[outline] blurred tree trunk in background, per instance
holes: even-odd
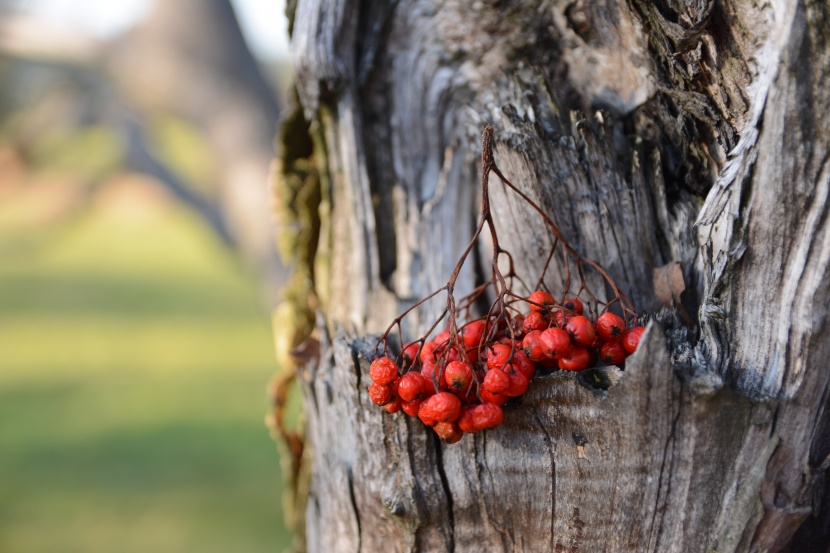
[[[293,119],[282,141],[315,145],[283,156],[283,183],[303,157],[319,170],[319,234],[307,263],[322,316],[297,358],[307,421],[305,461],[313,467],[306,514],[308,549],[317,551],[827,551],[830,534],[830,452],[828,295],[830,152],[830,23],[826,2],[656,1],[429,1],[298,0],[291,4],[293,57],[301,106],[309,127]],[[368,364],[376,336],[401,310],[444,284],[474,229],[478,206],[479,137],[485,122],[496,127],[495,161],[510,179],[543,205],[581,253],[602,263],[640,309],[661,313],[618,385],[603,399],[561,375],[535,379],[519,407],[506,411],[504,424],[446,447],[418,421],[382,412],[367,400]],[[492,199],[503,245],[516,256],[520,275],[535,274],[545,259],[548,231],[495,182]],[[458,279],[459,296],[471,290],[484,267],[472,267]],[[660,286],[679,267],[684,285]]]

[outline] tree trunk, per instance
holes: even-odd
[[[297,0],[293,8],[292,44],[300,101],[317,141],[313,157],[321,174],[320,231],[310,268],[321,313],[315,335],[320,355],[306,355],[300,369],[307,422],[306,457],[312,467],[306,522],[309,551],[827,551],[830,540],[830,454],[828,289],[830,152],[830,24],[826,2],[656,1],[430,1]],[[599,395],[560,373],[535,379],[518,407],[506,410],[503,425],[445,446],[416,419],[384,413],[368,401],[368,368],[378,333],[415,300],[444,285],[474,230],[479,206],[479,136],[484,123],[495,127],[495,159],[504,174],[545,208],[580,253],[603,264],[640,311],[658,312],[639,350],[628,362],[619,384]],[[547,227],[495,181],[491,198],[502,245],[515,255],[520,275],[537,275],[550,245]],[[481,280],[488,245],[482,242],[455,286],[462,296]],[[408,328],[413,336],[434,318],[427,312]],[[561,269],[548,274],[551,285],[561,281]]]

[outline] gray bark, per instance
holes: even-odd
[[[294,11],[292,45],[300,95],[307,117],[323,131],[328,185],[315,282],[323,312],[317,335],[322,354],[301,368],[313,474],[306,516],[310,551],[826,551],[830,540],[830,455],[828,285],[825,275],[830,255],[827,202],[830,174],[829,15],[825,2],[658,1],[532,2],[298,0]],[[543,206],[584,256],[600,261],[643,312],[661,309],[661,268],[679,263],[687,290],[662,302],[678,316],[662,311],[617,385],[603,398],[562,374],[534,380],[520,406],[506,412],[504,425],[445,447],[421,423],[402,414],[390,416],[371,405],[365,392],[373,340],[357,338],[381,331],[406,306],[444,284],[474,229],[478,199],[478,136],[484,122],[496,127],[496,162],[505,174]],[[492,185],[499,237],[519,261],[521,275],[537,275],[550,243],[546,229],[517,198]],[[472,288],[482,268],[472,266],[459,278],[459,295]],[[431,320],[428,313],[410,326],[413,333]],[[548,278],[554,289],[563,276],[555,270]]]

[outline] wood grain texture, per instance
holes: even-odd
[[[314,473],[308,512],[308,545],[314,551],[823,551],[829,539],[830,432],[826,269],[830,256],[827,202],[830,152],[828,14],[823,2],[660,1],[532,2],[298,0],[294,14],[292,45],[301,101],[324,137],[329,209],[319,250],[322,356],[302,369]],[[658,310],[653,269],[678,262],[686,284],[682,304],[698,325],[687,330],[665,311],[617,385],[602,399],[564,375],[540,379],[498,428],[444,447],[418,423],[374,409],[365,393],[371,342],[357,337],[379,332],[406,306],[444,284],[474,229],[478,198],[478,135],[483,122],[496,127],[496,161],[503,172],[541,204],[582,254],[600,261],[641,310]],[[494,183],[491,193],[501,242],[516,256],[524,276],[537,273],[550,242],[546,230],[519,201]],[[474,258],[457,283],[459,296],[472,288],[483,269]],[[414,332],[432,319],[437,303],[407,328]],[[555,288],[562,275],[554,269],[548,281]],[[587,439],[582,460],[575,444]]]

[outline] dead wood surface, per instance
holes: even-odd
[[[830,19],[824,2],[657,1],[535,2],[300,0],[293,7],[292,47],[300,97],[307,116],[323,138],[327,188],[321,209],[325,217],[315,268],[322,315],[319,333],[322,355],[301,369],[313,471],[308,510],[308,546],[313,551],[826,551],[830,540],[830,454],[828,293],[830,153]],[[540,202],[582,254],[600,261],[641,310],[659,310],[654,269],[680,266],[686,290],[669,306],[691,318],[691,332],[664,315],[619,382],[603,399],[562,375],[539,379],[498,428],[444,447],[418,422],[374,408],[366,395],[371,338],[412,302],[444,284],[474,229],[478,198],[478,135],[484,122],[496,127],[496,162],[507,177]],[[493,203],[500,239],[520,262],[520,274],[533,275],[543,264],[550,237],[521,203],[494,184]],[[458,281],[460,295],[471,289],[483,268],[471,264]],[[554,289],[562,274],[548,275]]]

